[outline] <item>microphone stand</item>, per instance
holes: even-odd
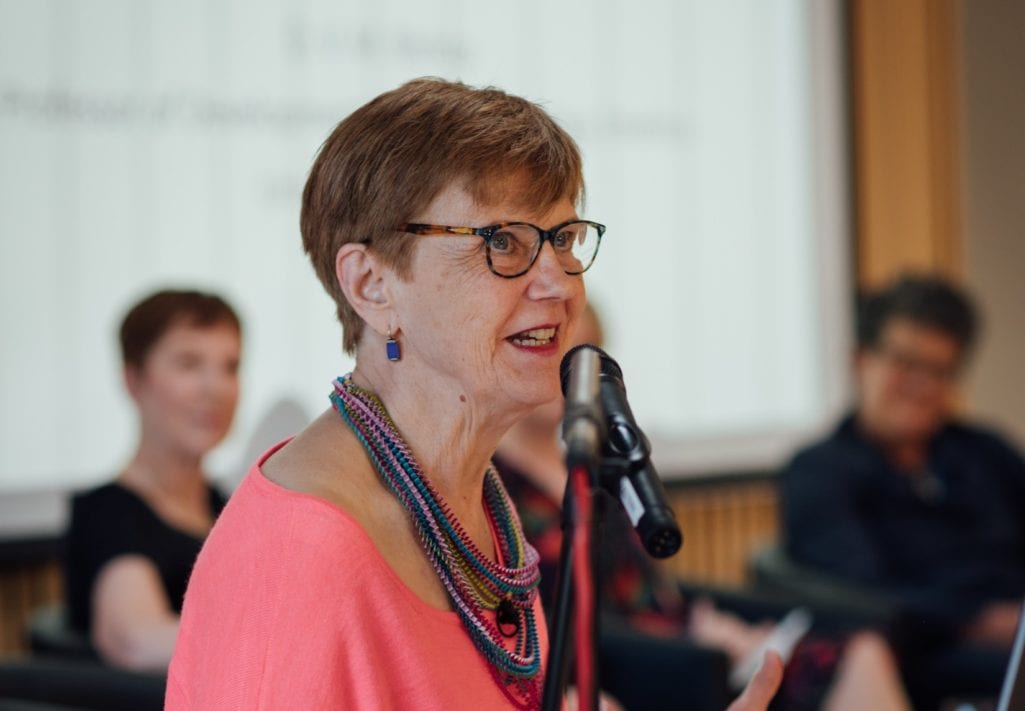
[[[550,646],[541,707],[543,711],[555,711],[561,708],[571,656],[570,642],[572,625],[577,631],[578,638],[586,641],[585,659],[577,659],[577,685],[581,709],[597,711],[600,687],[598,679],[597,650],[600,631],[600,582],[595,577],[607,498],[616,498],[622,483],[636,467],[629,457],[620,456],[614,447],[603,447],[598,459],[576,456],[571,450],[566,453],[567,468],[570,473],[565,490],[561,515],[563,534],[557,577],[554,608],[549,613]],[[661,558],[675,553],[683,540],[677,530],[658,532],[647,547],[650,554]],[[582,557],[587,570],[581,570],[578,547],[582,544],[588,546]],[[579,590],[581,576],[586,580],[587,590]],[[587,531],[583,541],[577,533]]]
[[[563,380],[563,389],[566,396],[566,410],[563,421],[563,438],[566,444],[565,458],[568,475],[562,510],[563,538],[556,589],[555,611],[541,707],[545,711],[561,709],[569,658],[570,619],[574,619],[578,646],[577,665],[577,686],[581,709],[598,710],[598,688],[596,663],[598,588],[594,581],[596,551],[593,544],[596,529],[592,503],[597,485],[601,449],[605,434],[599,396],[600,359],[594,350],[579,348],[572,355],[569,381]]]
[[[571,652],[568,646],[571,633],[570,623],[574,621],[578,635],[587,645],[577,663],[577,685],[580,708],[598,711],[597,641],[599,634],[599,593],[595,576],[601,513],[594,503],[597,499],[597,462],[571,463],[572,457],[567,453],[568,476],[562,507],[563,536],[556,588],[555,604],[550,619],[550,646],[542,700],[542,711],[556,711],[562,707],[562,698],[566,685]],[[582,551],[577,548],[582,542],[587,546]]]

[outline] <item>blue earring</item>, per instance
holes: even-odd
[[[401,360],[401,354],[399,345],[394,336],[393,332],[389,331],[386,343],[386,353],[388,360],[393,362]]]

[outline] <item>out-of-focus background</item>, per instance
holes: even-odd
[[[330,380],[348,369],[332,307],[302,253],[298,230],[300,192],[316,150],[336,123],[366,100],[413,77],[432,75],[497,86],[543,103],[579,141],[585,158],[588,198],[582,214],[609,225],[600,260],[586,281],[609,327],[610,347],[627,372],[633,405],[649,430],[669,443],[730,437],[777,439],[774,450],[717,448],[714,462],[688,462],[689,447],[659,451],[667,472],[701,467],[733,468],[780,455],[841,403],[843,371],[832,370],[848,321],[842,303],[850,281],[844,245],[848,243],[840,18],[833,3],[751,3],[663,2],[637,7],[629,3],[352,3],[267,1],[262,3],[60,2],[4,5],[2,96],[3,311],[5,408],[0,426],[0,490],[87,483],[108,477],[135,441],[133,413],[121,387],[115,330],[127,306],[157,285],[187,283],[223,292],[242,309],[246,329],[242,405],[234,435],[211,463],[216,474],[233,475],[252,427],[278,398],[292,398],[313,414],[326,407]]]
[[[776,537],[774,472],[794,447],[829,427],[852,396],[848,368],[855,291],[911,267],[938,271],[964,281],[980,302],[986,327],[963,394],[963,408],[1025,443],[1023,288],[1025,268],[1025,48],[1020,41],[1025,5],[1011,0],[792,0],[514,3],[289,1],[0,1],[0,615],[0,652],[20,649],[20,611],[59,594],[54,561],[64,493],[112,477],[137,436],[121,381],[115,329],[126,307],[147,292],[170,284],[221,291],[241,309],[245,331],[241,405],[232,436],[211,459],[212,472],[229,483],[242,475],[265,414],[283,399],[310,416],[326,406],[330,379],[348,369],[332,307],[302,253],[298,231],[299,196],[315,151],[337,121],[376,94],[426,74],[501,87],[543,103],[580,143],[589,193],[581,214],[609,225],[598,261],[587,277],[588,290],[607,324],[609,350],[623,366],[633,408],[649,436],[689,541],[672,565],[692,578],[739,583],[750,547]]]

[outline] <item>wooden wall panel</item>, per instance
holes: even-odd
[[[775,481],[762,480],[742,483],[728,482],[676,489],[670,492],[670,500],[684,533],[684,545],[680,552],[664,563],[672,572],[691,581],[733,586],[745,585],[748,558],[757,547],[775,541],[778,536],[777,494]]]
[[[877,284],[906,269],[930,270],[957,276],[962,270],[962,204],[960,171],[959,22],[956,0],[853,0],[850,5],[851,59],[858,281],[863,285]]]
[[[62,584],[60,568],[58,562],[42,562],[7,567],[0,571],[0,657],[19,656],[27,653],[27,623],[34,609],[56,603],[62,599]]]

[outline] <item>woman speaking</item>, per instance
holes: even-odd
[[[166,694],[168,709],[391,708],[480,709],[538,707],[548,640],[538,597],[538,555],[525,541],[513,507],[489,460],[510,425],[559,392],[559,365],[585,301],[582,274],[594,263],[605,227],[577,213],[583,187],[580,155],[573,141],[540,107],[503,92],[425,78],[377,97],[341,122],[322,146],[305,186],[301,219],[302,240],[319,278],[337,305],[346,350],[355,354],[355,369],[333,383],[330,408],[299,434],[260,458],[227,505],[198,558],[188,590]]]

